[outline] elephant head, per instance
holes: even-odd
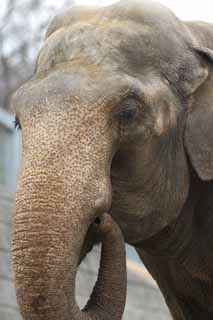
[[[71,314],[73,320],[76,307],[73,300],[75,274],[79,261],[90,248],[94,234],[91,226],[97,217],[102,217],[103,213],[109,211],[121,229],[126,241],[134,245],[156,234],[177,218],[189,195],[191,173],[193,169],[201,180],[212,179],[213,148],[209,136],[213,116],[209,101],[213,98],[210,88],[212,84],[212,52],[202,44],[190,26],[180,21],[166,8],[154,2],[144,1],[122,1],[111,6],[100,8],[75,7],[56,17],[49,27],[44,45],[38,57],[35,75],[14,94],[13,101],[17,119],[23,134],[23,158],[15,204],[13,228],[13,255],[18,301],[25,319],[68,319]],[[121,236],[106,240],[112,248],[102,259],[102,266],[109,275],[101,278],[101,296],[101,309],[104,314],[95,319],[109,319],[104,300],[109,298],[109,304],[120,304],[118,283],[123,293],[121,275],[117,271],[123,263],[121,257]],[[79,311],[75,319],[84,319]],[[115,269],[110,268],[114,259]],[[116,287],[111,293],[114,281]]]

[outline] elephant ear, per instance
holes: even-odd
[[[204,65],[208,68],[208,75],[201,85],[193,92],[192,97],[192,104],[189,111],[186,123],[185,134],[184,140],[186,149],[190,160],[195,170],[200,178],[205,181],[213,179],[213,51],[207,48],[195,48],[196,51],[203,61]]]

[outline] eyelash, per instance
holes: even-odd
[[[20,130],[21,130],[21,126],[18,118],[16,117],[15,116],[14,125],[15,129]]]

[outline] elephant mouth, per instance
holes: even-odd
[[[81,250],[81,252],[79,256],[78,265],[80,265],[87,255],[88,254],[92,251],[93,247],[100,244],[101,242],[101,236],[99,232],[96,232],[98,225],[99,227],[102,221],[102,217],[101,216],[97,216],[92,224],[90,225],[85,237]]]

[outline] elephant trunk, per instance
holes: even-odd
[[[44,113],[30,127],[22,129],[23,145],[23,154],[21,171],[16,196],[13,223],[12,249],[17,299],[24,320],[44,320],[55,319],[59,320],[108,319],[121,319],[124,307],[126,280],[124,246],[124,241],[118,227],[103,216],[109,209],[111,205],[111,192],[110,173],[111,163],[114,152],[113,137],[109,130],[108,121],[104,116],[105,108],[102,113],[95,114],[88,111],[87,116],[81,114],[73,120],[76,111],[81,111],[83,107],[78,105],[69,106],[70,113],[54,111]],[[84,310],[80,311],[75,301],[75,282],[78,266],[89,229],[97,217],[105,220],[99,226],[103,246],[99,276],[90,300]]]
[[[24,167],[16,198],[16,203],[14,212],[12,249],[17,299],[24,320],[46,320],[50,319],[65,320],[71,319],[75,320],[112,319],[118,320],[122,318],[125,303],[126,285],[125,255],[124,242],[121,232],[108,215],[103,214],[109,205],[110,193],[109,182],[102,183],[102,187],[96,188],[97,183],[85,192],[85,184],[83,188],[77,180],[72,188],[53,176],[48,176],[39,169],[39,173],[34,169],[34,176],[29,179],[24,178],[26,170]],[[100,267],[98,279],[90,299],[85,308],[81,311],[75,302],[75,280],[83,244],[88,230],[92,226],[94,229],[94,221],[99,222],[96,216],[100,217],[100,224],[95,226],[96,231],[100,233],[99,237],[102,242],[102,250]]]
[[[14,235],[13,242],[14,240],[13,249],[14,265],[16,276],[16,285],[18,302],[21,308],[23,319],[30,320],[46,320],[50,319],[65,320],[71,319],[76,320],[114,320],[121,320],[124,311],[126,295],[126,276],[125,243],[121,231],[112,219],[108,214],[104,214],[100,218],[96,219],[96,225],[92,227],[96,233],[98,233],[102,243],[102,247],[100,264],[98,278],[88,302],[84,309],[81,311],[78,306],[75,299],[75,280],[78,266],[79,254],[68,255],[64,260],[63,248],[61,253],[57,252],[53,257],[52,249],[57,251],[57,249],[52,243],[46,258],[43,256],[42,251],[43,246],[42,242],[42,232],[40,235],[40,250],[36,249],[36,256],[32,247],[26,255],[26,248],[25,237],[18,240],[18,236]],[[16,245],[22,241],[21,249]],[[80,247],[78,242],[76,248],[79,252]],[[52,262],[56,259],[59,261]],[[20,262],[24,258],[25,261]]]

